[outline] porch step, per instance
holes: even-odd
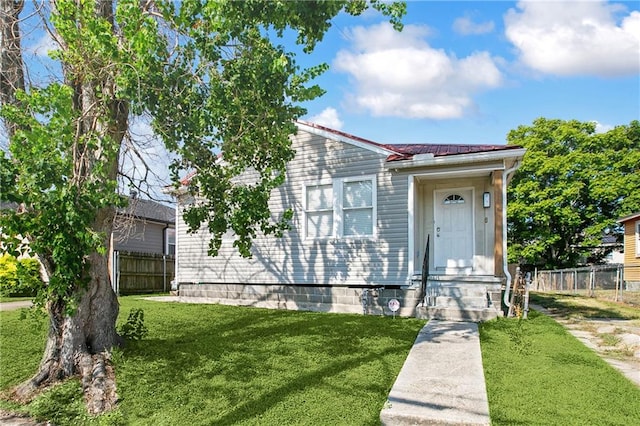
[[[485,295],[478,297],[474,297],[464,296],[460,297],[448,296],[437,296],[435,305],[443,307],[463,307],[468,308],[481,309],[489,307],[489,303],[485,291]]]
[[[486,321],[501,316],[500,303],[500,280],[494,277],[469,277],[435,276],[429,278],[427,285],[425,304],[417,307],[415,316],[425,319],[434,319],[456,321]]]
[[[501,312],[493,308],[480,308],[429,306],[419,306],[416,309],[416,317],[422,319],[432,319],[454,321],[463,321],[482,322],[491,320],[496,318],[502,314]]]

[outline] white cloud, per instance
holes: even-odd
[[[590,75],[603,76],[630,75],[640,72],[640,12],[636,11],[626,14],[620,21],[615,20],[618,14],[626,12],[621,6],[600,1],[568,2],[548,2],[520,1],[516,7],[520,10],[510,9],[505,16],[506,36],[517,49],[522,62],[533,69],[545,73],[559,75]]]
[[[59,45],[53,40],[48,32],[45,32],[33,45],[27,46],[27,50],[37,56],[43,57],[47,57],[49,52],[55,50],[59,50]]]
[[[453,26],[454,31],[460,34],[465,35],[471,35],[484,34],[491,33],[495,28],[494,22],[490,21],[479,23],[474,23],[470,17],[466,16],[458,18],[454,21]]]
[[[472,96],[480,91],[499,86],[502,81],[502,76],[496,65],[496,61],[486,52],[478,52],[461,59],[440,49],[433,48],[423,39],[431,32],[427,26],[406,25],[401,33],[396,32],[387,22],[369,27],[355,27],[347,32],[352,48],[339,51],[334,61],[335,69],[350,74],[355,91],[348,97],[355,106],[366,110],[375,116],[393,116],[419,118],[444,119],[461,117],[473,104]]]
[[[615,126],[614,125],[604,124],[594,120],[593,122],[595,125],[595,133],[606,133],[611,130],[613,130]]]
[[[329,106],[318,114],[308,118],[308,121],[324,126],[337,130],[341,130],[344,124],[342,120],[340,120],[337,110]]]

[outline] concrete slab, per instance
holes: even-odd
[[[472,322],[462,322],[431,320],[420,332],[390,392],[387,403],[381,412],[380,418],[383,425],[468,425],[490,425],[490,420],[480,347],[478,325]]]
[[[0,311],[8,311],[15,310],[23,308],[29,308],[32,306],[32,302],[28,300],[24,301],[6,302],[1,302],[0,305]]]

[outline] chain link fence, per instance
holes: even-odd
[[[625,276],[637,276],[640,266],[625,266],[621,264],[610,264],[608,265],[595,265],[587,267],[552,270],[535,271],[532,286],[533,290],[539,292],[558,292],[569,293],[612,300],[618,302],[622,301],[640,305],[640,284],[625,279]]]

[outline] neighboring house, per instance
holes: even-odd
[[[618,219],[618,221],[624,228],[624,279],[628,290],[640,290],[640,212]]]
[[[224,239],[218,257],[207,257],[208,235],[205,229],[189,234],[181,217],[183,208],[196,201],[184,192],[178,196],[177,249],[176,277],[181,297],[206,302],[250,305],[291,309],[391,314],[392,298],[400,302],[399,314],[425,317],[478,320],[495,317],[501,309],[501,286],[506,282],[506,185],[526,151],[519,146],[487,145],[380,144],[311,123],[297,122],[298,133],[291,138],[297,156],[288,164],[286,183],[272,193],[271,208],[276,217],[289,207],[295,211],[290,230],[283,238],[255,238],[251,260],[240,257],[232,246],[233,236]],[[422,289],[423,263],[428,267],[427,289]],[[423,262],[428,238],[430,242],[428,261]]]
[[[139,199],[134,192],[129,199],[127,207],[118,210],[114,223],[111,244],[111,275],[114,291],[118,294],[131,294],[169,291],[174,276],[175,254],[175,208],[150,200]]]
[[[114,230],[112,236],[112,245],[114,250],[123,251],[171,255],[175,255],[175,208],[150,200],[139,199],[134,194],[129,200],[128,206],[118,211],[114,225]]]

